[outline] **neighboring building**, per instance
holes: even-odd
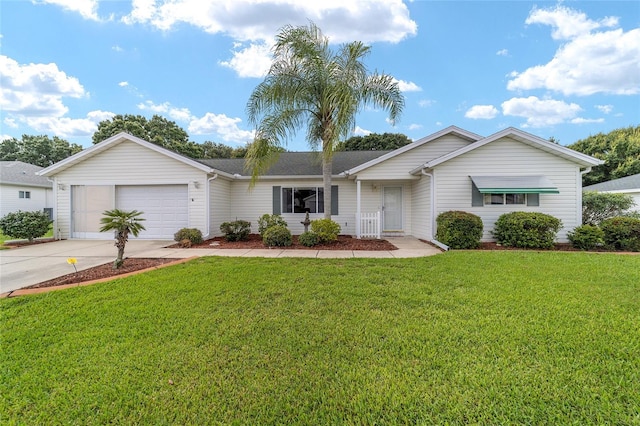
[[[622,193],[629,195],[634,199],[635,205],[631,210],[640,212],[640,173],[629,176],[583,187],[583,191],[595,191],[599,192]]]
[[[485,228],[483,240],[492,240],[491,231],[496,220],[502,213],[517,210],[543,212],[556,216],[564,223],[558,239],[566,242],[566,232],[581,224],[581,177],[593,166],[601,164],[599,160],[516,129],[508,128],[486,138],[453,126],[393,151],[336,152],[333,161],[332,218],[341,225],[343,233],[358,236],[410,235],[431,241],[435,234],[435,219],[439,213],[450,210],[464,210],[481,216]],[[177,230],[184,227],[199,228],[206,237],[220,235],[219,227],[222,222],[241,219],[250,221],[257,232],[257,218],[266,213],[282,214],[293,234],[302,233],[305,210],[309,209],[311,219],[323,217],[321,157],[316,153],[284,152],[254,187],[250,186],[251,174],[244,169],[244,159],[193,160],[125,133],[121,133],[43,170],[40,174],[54,179],[56,238],[110,238],[111,234],[99,234],[99,220],[103,211],[113,208],[143,210],[146,229],[139,238],[171,239]]]
[[[25,211],[46,211],[51,213],[54,204],[53,199],[52,183],[46,177],[35,174],[44,168],[19,161],[0,161],[0,217],[4,217],[6,214],[20,210]]]

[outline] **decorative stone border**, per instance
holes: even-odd
[[[92,285],[93,284],[110,281],[150,271],[187,262],[199,257],[197,256],[180,259],[174,261],[151,267],[119,275],[78,283],[30,289],[20,289],[0,294],[0,298],[7,298],[19,296],[37,294],[66,289],[75,287]]]

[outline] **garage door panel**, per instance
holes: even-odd
[[[188,190],[187,185],[161,185],[133,186],[116,186],[116,207],[124,210],[138,210],[143,212],[145,230],[140,233],[139,238],[152,239],[173,239],[174,233],[180,229],[188,226]]]

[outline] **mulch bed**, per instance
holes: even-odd
[[[116,270],[112,269],[112,263],[105,264],[79,271],[36,284],[25,288],[30,289],[58,286],[63,285],[80,283],[105,278],[116,277],[120,275],[162,265],[171,262],[176,261],[176,259],[164,258],[126,258],[122,267]]]
[[[299,243],[297,235],[292,237],[292,245],[288,247],[277,247],[277,249],[292,250],[353,250],[382,251],[397,250],[397,247],[385,240],[369,239],[358,239],[350,236],[340,235],[337,241],[333,243],[321,244],[311,247],[307,247]],[[191,248],[224,249],[263,249],[268,248],[264,244],[259,234],[250,234],[248,240],[244,241],[229,242],[223,237],[218,237],[204,241],[203,243],[191,246]],[[181,244],[173,244],[170,248],[181,248]]]

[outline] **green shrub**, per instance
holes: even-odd
[[[577,227],[572,231],[568,233],[568,238],[573,247],[583,250],[591,250],[598,246],[604,245],[604,232],[598,226],[592,225],[582,225]]]
[[[601,228],[604,233],[604,238],[605,244],[611,248],[618,250],[631,251],[640,251],[640,219],[628,217],[616,217],[614,218],[606,219],[601,224]]]
[[[268,228],[264,233],[263,242],[266,246],[273,247],[278,247],[291,246],[292,242],[292,237],[291,232],[284,226],[280,225],[276,225]]]
[[[43,236],[47,233],[52,222],[49,218],[48,214],[38,211],[19,211],[10,213],[0,219],[0,229],[2,233],[13,238],[33,240]]]
[[[631,195],[619,193],[610,193],[590,191],[585,191],[582,197],[582,204],[583,224],[598,225],[604,220],[610,218],[623,215],[635,204]]]
[[[499,244],[522,248],[553,248],[556,235],[562,225],[560,220],[552,216],[543,213],[531,212],[512,212],[501,215],[496,222],[493,234]]]
[[[326,243],[336,241],[338,236],[341,231],[340,225],[330,219],[319,219],[311,221],[311,231],[317,235],[318,239],[318,243]]]
[[[460,211],[450,211],[439,214],[436,220],[437,224],[437,230],[436,239],[451,248],[456,249],[467,249],[479,247],[483,232],[483,223],[480,217],[471,213]]]
[[[183,242],[184,240],[188,240],[192,244],[199,244],[203,242],[203,238],[202,233],[199,229],[193,228],[183,228],[174,234],[174,240],[179,242]]]
[[[225,235],[226,241],[240,241],[247,240],[251,230],[251,223],[247,221],[243,220],[238,220],[230,222],[225,222],[220,225],[220,229]]]
[[[258,219],[258,231],[261,236],[264,237],[264,232],[269,228],[276,225],[281,226],[287,227],[288,225],[286,221],[279,215],[273,214],[265,214]]]
[[[298,240],[302,245],[308,247],[312,247],[318,244],[318,235],[313,232],[305,232],[300,235],[299,234]]]

